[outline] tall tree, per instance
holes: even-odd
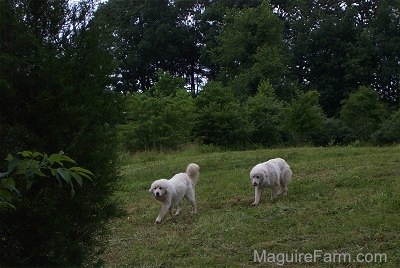
[[[290,84],[288,68],[288,58],[284,57],[285,48],[282,37],[283,29],[280,20],[272,12],[268,1],[263,1],[262,4],[254,8],[241,9],[231,9],[226,18],[221,32],[217,39],[217,45],[212,51],[212,58],[213,62],[217,67],[217,79],[233,88],[237,95],[247,96],[255,94],[261,81],[269,79],[270,83],[274,86],[279,97],[286,97],[290,95]]]
[[[167,71],[172,75],[185,78],[191,89],[194,93],[197,76],[202,72],[199,63],[199,56],[201,37],[196,28],[195,14],[199,12],[201,5],[194,1],[184,1],[152,0],[122,1],[111,0],[101,6],[96,15],[97,19],[107,26],[106,28],[112,38],[109,45],[112,49],[118,65],[115,71],[115,90],[127,92],[146,91],[155,83],[157,71],[161,69]]]
[[[400,18],[399,14],[400,10],[400,1],[388,1],[380,1],[375,11],[375,15],[373,20],[371,23],[371,31],[373,34],[373,46],[376,53],[376,60],[375,71],[373,75],[373,81],[372,85],[374,89],[378,91],[383,98],[388,102],[397,106],[400,104]]]
[[[0,147],[1,158],[20,149],[51,153],[63,150],[83,166],[93,171],[96,175],[94,182],[85,184],[83,189],[78,190],[72,200],[68,189],[41,180],[28,190],[24,185],[18,185],[21,193],[15,203],[17,209],[13,211],[0,211],[0,266],[79,266],[85,260],[95,254],[99,239],[106,229],[104,223],[113,213],[115,205],[107,197],[112,191],[112,182],[116,181],[115,166],[111,160],[115,158],[114,127],[119,116],[117,106],[118,96],[106,90],[112,69],[112,59],[102,47],[96,31],[99,27],[89,22],[89,13],[94,4],[90,1],[81,2],[71,6],[70,1],[48,0],[9,0],[0,2],[0,77],[0,130],[3,141]]]
[[[397,103],[399,56],[398,45],[399,19],[397,15],[399,8],[399,1],[331,1],[323,0],[311,1],[299,0],[295,1],[279,0],[271,0],[275,11],[285,23],[285,41],[294,54],[293,69],[296,73],[299,82],[305,87],[319,90],[323,109],[330,116],[337,115],[343,101],[360,86],[364,85],[372,87],[377,91],[390,103]]]

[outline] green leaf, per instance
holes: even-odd
[[[63,164],[61,163],[62,157],[62,156],[58,154],[53,154],[49,156],[48,159],[50,163],[51,164],[58,163]]]
[[[44,155],[38,152],[34,152],[32,153],[33,157],[33,158],[40,157],[42,157]]]
[[[8,202],[2,200],[1,196],[0,198],[0,205],[3,204],[7,207],[9,207],[15,210],[16,210],[16,207],[12,204]]]
[[[10,154],[8,154],[5,160],[8,161],[12,161],[10,160],[14,159],[14,156]]]
[[[11,192],[15,192],[19,194],[19,192],[16,188],[15,186],[15,182],[13,178],[8,178],[0,180],[1,184],[0,182],[0,187],[7,189]]]
[[[32,152],[30,151],[23,151],[18,154],[20,154],[24,157],[31,157],[32,156]]]
[[[82,187],[83,182],[82,178],[78,173],[71,171],[70,170],[70,175],[76,180],[81,187]]]
[[[33,183],[33,177],[29,176],[27,176],[27,184],[26,185],[27,189],[30,189]]]
[[[61,157],[62,161],[65,161],[70,162],[76,165],[77,163],[71,158],[65,155],[62,155]]]
[[[68,183],[72,182],[71,181],[71,176],[68,170],[69,169],[62,168],[58,168],[57,171],[60,176]]]
[[[12,195],[9,191],[4,189],[0,189],[0,198],[5,201],[8,202],[10,202],[12,198]]]
[[[61,162],[68,162],[72,163],[76,165],[77,163],[71,158],[63,154],[59,153],[60,154],[53,154],[48,157],[48,159],[51,165],[52,164],[57,163],[63,166],[63,163]]]
[[[62,186],[62,180],[59,174],[57,173],[56,172],[55,176],[58,182],[59,188],[63,187]]]
[[[8,161],[8,165],[7,170],[9,173],[13,171],[18,165],[20,162],[20,160],[19,159],[14,157],[10,154],[9,153],[6,159]]]
[[[81,175],[89,175],[95,177],[95,175],[90,171],[81,167],[72,167],[68,170],[74,171],[80,174]],[[87,177],[91,179],[89,176]]]
[[[75,194],[75,191],[71,183],[71,198],[73,198]]]

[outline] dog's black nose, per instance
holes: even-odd
[[[253,186],[257,186],[257,182],[256,184],[254,181]]]
[[[158,192],[155,193],[156,196],[160,196],[160,193]]]

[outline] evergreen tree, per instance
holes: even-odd
[[[44,180],[37,183],[28,189],[22,185],[16,185],[21,191],[21,195],[16,202],[16,210],[0,211],[0,265],[11,266],[78,266],[96,254],[105,231],[105,221],[115,213],[116,204],[112,203],[109,198],[113,190],[113,183],[117,179],[115,163],[115,125],[119,117],[119,112],[117,108],[118,96],[106,90],[112,69],[112,58],[102,48],[98,33],[99,25],[94,25],[88,21],[92,5],[91,1],[81,2],[72,7],[68,1],[0,1],[0,17],[3,23],[0,24],[0,58],[2,62],[0,76],[0,129],[4,140],[8,144],[2,144],[1,154],[5,158],[8,153],[24,150],[32,150],[49,153],[64,151],[82,165],[95,173],[93,183],[85,183],[82,189],[77,189],[73,200],[67,187],[60,188]]]
[[[284,55],[285,51],[282,36],[283,29],[280,21],[272,12],[268,1],[263,1],[262,4],[254,8],[249,8],[241,10],[235,9],[230,10],[225,19],[221,34],[217,38],[217,45],[212,52],[212,58],[213,62],[217,67],[217,79],[233,89],[238,96],[246,97],[255,94],[261,81],[269,79],[271,84],[276,88],[277,95],[281,98],[290,98],[291,86],[290,80],[288,80],[287,59]]]

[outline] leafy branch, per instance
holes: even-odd
[[[82,188],[83,179],[91,180],[94,176],[92,172],[84,168],[77,166],[77,163],[71,158],[65,155],[63,151],[49,155],[37,152],[23,151],[18,153],[16,157],[10,154],[5,159],[8,163],[6,172],[0,173],[0,207],[6,207],[15,209],[13,202],[14,197],[21,194],[20,193],[16,186],[16,182],[25,180],[27,190],[31,188],[37,177],[54,177],[58,182],[59,187],[62,187],[65,182],[71,189],[71,198],[75,196],[74,183],[78,183]]]

